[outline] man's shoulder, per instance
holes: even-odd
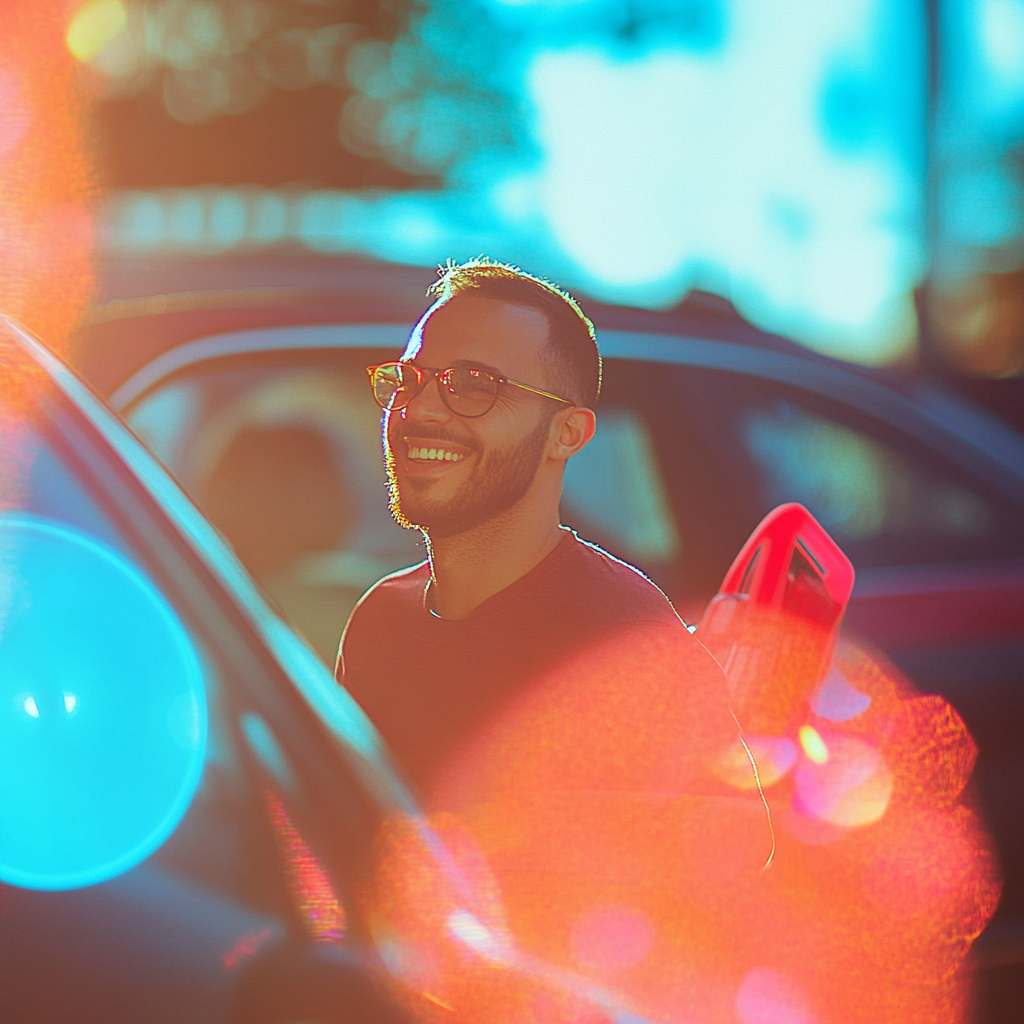
[[[429,578],[429,564],[425,561],[385,576],[364,593],[350,613],[342,634],[335,671],[336,677],[340,679],[344,672],[344,654],[372,645],[382,628],[393,628],[401,622],[403,615],[414,615],[422,606],[424,589]]]
[[[572,532],[571,539],[565,545],[569,576],[580,600],[624,621],[652,620],[679,624],[681,620],[664,592],[640,570]]]
[[[419,607],[422,602],[424,589],[429,578],[429,563],[425,560],[412,566],[398,570],[384,577],[371,586],[358,601],[353,611],[353,616],[356,612],[370,610],[394,610],[402,606]]]

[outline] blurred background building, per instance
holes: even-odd
[[[938,370],[980,380],[1021,375],[1024,353],[1024,0],[484,0],[91,0],[70,10],[66,41],[94,103],[93,137],[104,195],[99,235],[102,251],[122,257],[296,247],[426,266],[483,253],[515,262],[600,300],[669,309],[695,289],[720,295],[752,322],[833,355],[877,365],[923,358]]]

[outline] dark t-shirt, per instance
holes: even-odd
[[[680,636],[678,641],[704,661],[711,661],[697,640],[691,637],[665,595],[641,573],[567,531],[555,549],[530,572],[480,605],[466,618],[448,621],[433,614],[425,603],[430,570],[426,562],[394,574],[378,582],[354,608],[343,637],[335,675],[370,716],[410,777],[425,788],[446,757],[477,733],[492,717],[549,672],[625,625],[653,623]]]

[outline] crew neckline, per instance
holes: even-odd
[[[433,584],[433,575],[429,572],[423,593],[423,608],[429,620],[442,623],[457,624],[479,619],[489,614],[496,608],[500,608],[513,599],[520,590],[546,576],[558,565],[571,549],[571,544],[580,540],[572,528],[560,525],[559,529],[563,531],[564,535],[550,552],[529,571],[480,603],[465,618],[451,619],[440,616],[431,605],[430,597]]]

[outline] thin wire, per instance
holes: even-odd
[[[730,713],[737,727],[739,739],[747,755],[751,765],[759,795],[765,810],[771,838],[771,849],[768,857],[760,872],[762,874],[769,868],[774,858],[776,847],[776,837],[769,805],[762,786],[756,761],[749,747],[744,738],[742,728],[734,712],[730,706]]]

